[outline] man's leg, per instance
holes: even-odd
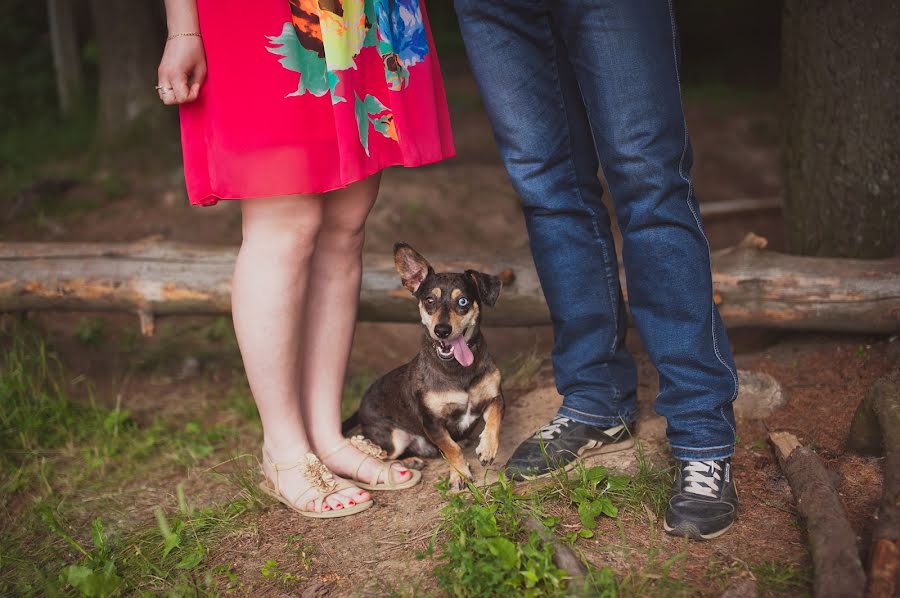
[[[680,461],[676,492],[666,517],[667,531],[694,537],[714,537],[731,525],[736,505],[729,460],[734,451],[735,433],[732,406],[739,384],[725,331],[713,300],[709,247],[702,226],[690,176],[692,156],[681,104],[678,67],[678,40],[670,2],[655,0],[563,0],[554,4],[553,15],[560,28],[585,101],[600,160],[613,198],[624,243],[623,254],[631,312],[642,339],[659,373],[660,387],[655,409],[667,418],[667,432],[674,456]]]
[[[515,453],[509,468],[518,469],[537,459],[544,469],[547,463],[541,453],[541,442],[554,440],[560,435],[576,436],[577,452],[566,446],[557,447],[561,461],[567,462],[584,447],[594,449],[619,439],[623,423],[633,420],[635,409],[636,369],[624,346],[626,315],[618,279],[618,268],[608,215],[602,203],[596,152],[579,90],[552,25],[550,12],[543,2],[456,0],[456,7],[469,58],[505,164],[513,184],[522,199],[533,256],[553,320],[555,339],[553,361],[558,390],[565,398],[555,422]],[[612,437],[593,432],[590,428],[615,429]]]

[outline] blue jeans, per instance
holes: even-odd
[[[586,424],[609,426],[634,419],[636,407],[636,367],[624,344],[628,317],[619,283],[616,250],[598,176],[600,165],[610,188],[623,241],[623,258],[630,309],[637,329],[660,377],[655,410],[668,419],[667,435],[677,459],[719,459],[732,455],[736,436],[732,405],[739,385],[725,330],[713,301],[710,256],[690,175],[692,156],[680,96],[678,39],[671,3],[664,0],[454,0],[469,59],[503,159],[515,189],[521,197],[534,259],[552,317],[555,341],[552,357],[558,390],[565,398],[559,413]]]

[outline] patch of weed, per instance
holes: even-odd
[[[501,481],[486,489],[469,486],[471,494],[447,494],[446,483],[440,487],[449,502],[442,511],[443,521],[435,532],[435,537],[443,540],[434,571],[439,587],[451,596],[565,596],[567,575],[552,562],[552,547],[541,540],[537,533],[522,526],[521,518],[524,513],[536,511],[537,507],[528,503],[528,498],[516,495],[511,485],[501,476]]]
[[[14,325],[0,336],[0,343],[6,350],[0,363],[0,466],[3,474],[0,486],[0,593],[56,595],[70,588],[90,597],[129,591],[162,591],[180,595],[236,587],[232,573],[204,565],[210,547],[246,524],[245,514],[264,504],[256,483],[255,463],[221,474],[240,489],[238,496],[227,502],[198,509],[188,505],[182,488],[177,488],[178,510],[173,513],[158,510],[157,521],[113,523],[108,510],[123,506],[113,499],[152,470],[197,463],[238,434],[236,429],[223,425],[204,426],[193,420],[177,429],[159,422],[141,426],[118,404],[112,409],[96,404],[84,377],[69,378],[58,360],[35,331],[26,325]],[[75,388],[81,396],[70,395]]]
[[[623,486],[610,489],[610,495],[617,504],[633,512],[639,512],[648,508],[656,517],[661,517],[665,510],[671,490],[672,480],[672,468],[653,464],[646,456],[642,444],[638,443],[637,457],[638,461],[638,471],[628,479],[628,483]]]
[[[757,580],[758,591],[762,594],[769,592],[778,594],[801,595],[808,595],[810,587],[812,581],[808,571],[795,565],[776,561],[762,561],[752,565],[750,568]]]

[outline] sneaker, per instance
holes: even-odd
[[[548,424],[540,429],[518,447],[506,465],[508,477],[514,480],[531,480],[549,476],[555,470],[559,468],[569,471],[584,457],[627,449],[634,444],[626,425],[618,425],[605,429],[581,423],[564,416],[558,416]]]
[[[731,458],[719,460],[697,461],[679,461],[675,477],[672,496],[669,501],[664,521],[664,530],[672,535],[697,539],[713,539],[723,534],[734,524],[738,500],[731,469]]]

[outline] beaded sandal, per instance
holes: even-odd
[[[416,485],[420,482],[422,475],[420,471],[404,467],[410,474],[409,480],[399,481],[395,478],[398,473],[392,465],[397,464],[404,465],[399,461],[395,460],[385,461],[387,454],[385,450],[361,435],[357,435],[350,438],[346,438],[332,449],[321,456],[324,461],[349,445],[366,455],[360,462],[351,478],[357,487],[371,491],[393,491],[406,489]],[[368,459],[373,459],[381,463],[381,469],[375,477],[375,483],[365,482],[359,479],[359,472],[363,465]]]
[[[264,448],[263,453],[264,458],[271,466],[275,474],[274,484],[266,477],[259,485],[261,490],[303,516],[314,518],[332,518],[348,516],[364,511],[374,505],[372,500],[339,509],[323,510],[325,499],[329,496],[345,489],[359,486],[348,481],[335,482],[332,474],[318,458],[313,453],[307,453],[304,459],[292,462],[274,462]],[[306,481],[310,483],[310,487],[300,493],[291,500],[286,497],[280,492],[278,484],[278,472],[288,470],[300,467],[300,472]],[[307,505],[310,499],[303,498],[314,492],[313,502],[314,510],[307,510],[301,507]]]

